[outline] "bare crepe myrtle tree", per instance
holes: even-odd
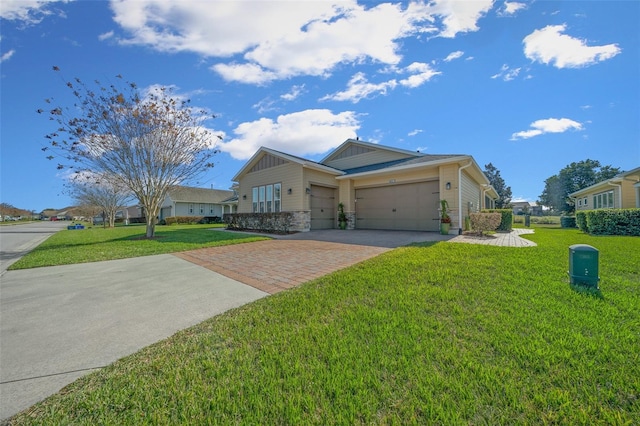
[[[97,175],[88,173],[77,173],[72,176],[66,185],[68,192],[80,206],[84,206],[87,211],[91,211],[94,215],[103,213],[103,225],[112,228],[115,226],[116,215],[118,210],[126,207],[127,203],[133,199],[131,191],[120,184],[118,179],[105,174],[101,175]]]
[[[215,116],[205,111],[192,108],[189,100],[183,100],[174,94],[172,87],[156,87],[141,94],[135,83],[125,82],[119,74],[120,85],[111,84],[105,85],[95,80],[95,91],[77,77],[71,81],[63,80],[74,96],[76,102],[70,107],[52,106],[37,111],[46,114],[59,126],[56,131],[45,136],[50,142],[43,150],[54,153],[46,158],[59,158],[58,169],[71,168],[78,172],[90,172],[95,174],[112,176],[116,183],[129,190],[134,194],[146,214],[146,238],[154,237],[157,217],[168,188],[173,185],[183,184],[196,178],[213,165],[211,157],[217,153],[216,138],[202,124]],[[54,100],[46,99],[47,104],[52,104]],[[59,72],[59,67],[53,67],[54,71]]]

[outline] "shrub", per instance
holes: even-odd
[[[576,228],[576,217],[570,216],[562,216],[560,220],[561,227],[564,228]]]
[[[166,225],[171,225],[182,224],[180,225],[189,224],[198,224],[204,218],[201,216],[174,216],[172,217],[168,217],[164,219]]]
[[[506,231],[508,232],[512,230],[513,216],[513,211],[510,209],[486,209],[481,211],[484,213],[501,213],[501,220],[499,225],[496,230],[499,231]]]
[[[496,212],[494,213],[471,213],[470,216],[471,228],[475,231],[480,233],[480,235],[487,231],[492,231],[497,229],[501,223],[502,217],[500,213]]]
[[[579,211],[577,212],[576,213],[576,224],[579,230],[585,233],[588,233],[587,218],[587,216],[586,211]]]
[[[586,212],[586,218],[588,233],[595,235],[621,235],[640,236],[640,209],[637,208],[633,209],[613,209],[591,210]]]

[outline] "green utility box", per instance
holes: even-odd
[[[594,247],[584,244],[576,244],[569,247],[569,275],[571,284],[580,284],[598,288],[599,276],[599,251]]]

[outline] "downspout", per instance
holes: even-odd
[[[459,229],[458,234],[461,235],[462,233],[462,180],[461,182],[462,174],[462,170],[472,165],[471,159],[468,164],[459,168],[458,171],[458,208],[459,212],[458,216],[458,221]]]
[[[622,184],[617,184],[610,182],[606,182],[610,185],[618,188],[618,197],[620,207],[618,208],[622,209]],[[612,208],[615,208],[615,198],[614,201],[614,207]]]

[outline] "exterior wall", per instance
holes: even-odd
[[[325,165],[339,169],[344,170],[367,165],[382,163],[405,158],[410,158],[410,155],[379,149],[381,150],[375,150],[365,153],[351,156],[334,160],[330,160],[324,163]]]
[[[463,219],[471,213],[479,211],[481,198],[481,190],[478,184],[473,181],[467,173],[463,169],[462,174],[462,215]]]
[[[458,217],[459,207],[458,192],[459,188],[458,177],[458,164],[453,164],[451,165],[444,165],[439,168],[440,180],[440,200],[444,199],[447,200],[449,211],[449,215],[451,218],[451,229],[460,228]],[[450,183],[450,189],[447,189],[447,183]]]
[[[252,213],[252,187],[268,184],[281,183],[281,211],[297,211],[304,210],[304,201],[305,193],[303,185],[302,172],[302,165],[294,163],[288,163],[286,164],[246,174],[240,179],[238,192],[239,196],[237,212],[242,213]],[[291,194],[289,194],[289,189],[291,189]]]
[[[633,187],[636,182],[631,181],[623,180],[622,185],[622,209],[632,208],[636,208],[638,206],[637,202],[636,193],[636,188]]]

